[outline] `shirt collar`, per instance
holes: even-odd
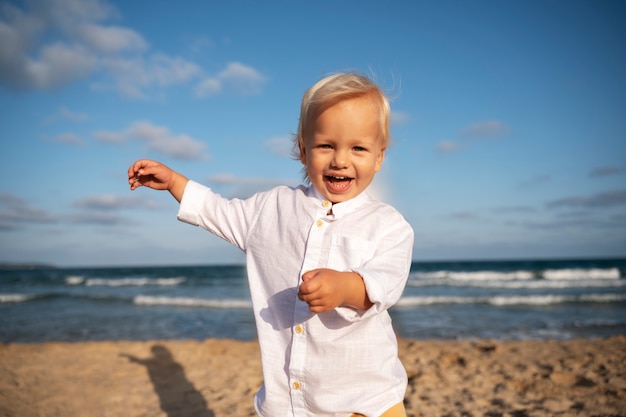
[[[365,190],[353,198],[344,202],[338,203],[332,205],[332,211],[335,218],[339,218],[346,214],[351,212],[372,199],[367,192],[367,190]],[[330,210],[329,202],[314,186],[310,185],[307,190],[307,195],[316,201],[316,205],[321,208],[327,208]]]

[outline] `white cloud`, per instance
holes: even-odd
[[[488,137],[499,137],[504,136],[508,134],[510,130],[509,126],[499,121],[495,120],[490,120],[477,123],[464,128],[460,132],[460,136],[467,137],[481,138]]]
[[[82,209],[105,210],[113,210],[133,208],[159,208],[158,204],[149,200],[145,200],[139,196],[134,195],[130,196],[121,196],[109,194],[103,194],[97,195],[88,196],[75,202],[74,206]]]
[[[204,79],[197,84],[195,94],[201,97],[214,95],[226,89],[238,94],[258,94],[266,80],[262,74],[252,67],[236,62],[228,63],[224,69],[215,75],[208,75],[199,65],[186,59],[157,52],[150,52],[148,43],[141,34],[130,28],[109,24],[110,20],[116,15],[115,9],[105,0],[49,0],[27,2],[24,10],[9,4],[0,4],[0,84],[16,90],[48,90],[62,87],[75,81],[98,76],[92,83],[93,88],[99,90],[115,90],[127,98],[141,98],[160,93],[155,87],[165,88]]]
[[[264,142],[264,147],[274,154],[283,157],[290,157],[292,151],[293,145],[293,141],[291,137],[285,136],[271,138]]]
[[[84,78],[97,68],[97,61],[96,56],[81,46],[57,43],[43,47],[40,51],[38,57],[34,59],[26,58],[24,67],[21,69],[24,71],[26,87],[32,87],[42,89],[51,89],[56,88],[75,80]]]
[[[57,135],[51,139],[54,142],[64,144],[79,146],[84,146],[85,144],[84,140],[79,136],[73,133],[63,133],[58,135]]]
[[[114,144],[119,143],[125,142],[128,138],[124,132],[119,132],[105,131],[101,130],[93,133],[93,137],[97,140],[104,143]]]
[[[45,123],[54,123],[60,120],[64,120],[72,122],[81,122],[89,119],[88,113],[76,112],[71,110],[65,107],[60,107],[57,111],[45,119]]]
[[[76,32],[84,42],[96,51],[109,54],[121,51],[130,50],[141,51],[148,48],[147,43],[140,34],[130,29],[112,26],[108,27],[91,23],[80,25]]]
[[[196,87],[196,95],[199,97],[205,97],[217,94],[228,88],[241,94],[251,95],[260,93],[263,85],[267,80],[262,74],[255,69],[237,62],[230,62],[224,69],[214,76],[209,76],[203,79]]]
[[[615,175],[622,174],[626,173],[626,167],[622,167],[610,165],[608,166],[603,166],[595,168],[589,173],[589,176],[594,177],[601,177]]]
[[[103,65],[112,76],[116,90],[126,97],[133,98],[142,98],[146,96],[145,91],[151,86],[167,87],[171,85],[187,83],[201,73],[201,68],[193,63],[177,57],[172,57],[162,54],[154,54],[147,58],[139,56],[133,58],[119,57],[107,58],[103,60]]]
[[[571,196],[548,202],[547,205],[549,208],[568,207],[604,207],[620,205],[626,205],[626,189],[622,190],[619,190],[604,192],[589,196]]]
[[[229,198],[247,198],[258,192],[268,190],[279,185],[296,186],[299,184],[292,180],[277,179],[253,177],[238,177],[234,175],[226,173],[209,176],[206,181],[211,185],[221,187],[227,190],[226,196]]]
[[[222,84],[219,79],[213,78],[206,78],[198,84],[195,90],[196,95],[201,98],[211,96],[218,94],[222,91]]]
[[[410,120],[410,116],[408,113],[396,111],[392,111],[390,119],[391,125],[398,125],[406,123]]]
[[[97,60],[95,54],[81,42],[79,37],[71,38],[70,29],[79,23],[77,19],[92,19],[108,15],[97,1],[54,0],[46,2],[30,2],[30,10],[26,13],[14,6],[3,4],[0,10],[0,36],[3,40],[0,45],[0,82],[16,89],[51,89],[85,77],[97,68]],[[43,42],[47,39],[55,39],[55,42]]]
[[[121,132],[101,131],[96,132],[92,135],[99,141],[109,143],[121,143],[133,140],[142,141],[146,143],[148,148],[175,158],[191,160],[200,159],[208,159],[209,155],[206,152],[206,144],[185,134],[172,134],[167,127],[155,125],[147,121],[137,121]]]
[[[506,136],[510,133],[510,127],[502,122],[494,120],[487,121],[476,123],[461,129],[458,134],[457,140],[445,140],[438,143],[436,147],[439,152],[444,153],[452,153],[467,149],[481,139],[492,138],[502,138]]]
[[[70,110],[64,107],[63,107],[59,109],[59,116],[67,120],[74,121],[82,121],[88,119],[88,115],[86,113],[76,112]]]
[[[0,224],[2,229],[13,229],[17,227],[17,223],[53,223],[58,221],[58,218],[42,209],[30,205],[22,198],[9,193],[0,193]]]
[[[437,144],[437,150],[442,153],[452,153],[460,151],[464,146],[460,143],[456,141],[452,141],[447,140],[443,141],[442,141]]]

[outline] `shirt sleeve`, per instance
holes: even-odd
[[[259,207],[263,200],[263,194],[257,194],[245,200],[237,199],[227,199],[215,193],[209,188],[193,181],[189,181],[186,186],[181,200],[177,217],[180,221],[203,228],[234,245],[242,250],[246,250],[246,239]]]
[[[406,220],[398,213],[393,220],[380,229],[385,231],[378,238],[378,247],[373,257],[362,265],[351,269],[363,278],[368,298],[374,305],[365,311],[344,307],[339,307],[336,312],[348,321],[357,321],[379,313],[388,309],[399,300],[404,290],[408,277],[412,260],[412,254],[414,239],[414,233],[412,228]]]

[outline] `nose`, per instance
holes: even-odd
[[[349,160],[349,153],[344,150],[338,149],[334,152],[332,162],[334,168],[343,168],[347,167]]]

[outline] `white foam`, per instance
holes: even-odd
[[[223,309],[248,308],[251,308],[251,302],[246,300],[234,299],[205,299],[182,297],[152,296],[139,295],[134,298],[134,303],[138,305],[157,306],[174,306],[197,307],[203,307]]]
[[[184,282],[185,278],[179,277],[181,278],[135,278],[113,279],[105,279],[95,278],[87,279],[85,283],[88,286],[107,286],[111,287],[134,286],[175,286]]]
[[[543,275],[545,279],[570,280],[593,279],[620,279],[620,272],[618,268],[612,268],[602,269],[598,268],[586,269],[572,268],[574,269],[549,269],[544,271]]]
[[[559,304],[567,302],[573,302],[577,300],[577,298],[572,296],[554,295],[531,295],[529,296],[495,296],[488,299],[488,303],[497,306],[520,305],[535,305],[535,306]]]
[[[67,276],[65,280],[66,284],[71,285],[81,285],[85,282],[85,278],[83,276],[79,276],[74,275],[70,276]]]
[[[542,280],[515,280],[471,281],[457,281],[446,279],[440,280],[414,279],[410,279],[406,285],[413,287],[442,286],[453,286],[483,288],[523,289],[553,289],[576,288],[598,288],[602,287],[609,288],[615,288],[626,287],[626,280],[604,279],[570,280]]]
[[[468,297],[440,296],[409,296],[403,297],[396,303],[396,306],[402,307],[421,306],[443,304],[472,304],[479,300],[478,298]]]
[[[490,304],[496,306],[527,305],[536,306],[543,306],[567,303],[587,303],[591,302],[604,303],[621,302],[626,301],[626,294],[589,294],[580,296],[570,295],[540,295],[506,296],[478,297],[437,296],[410,296],[402,297],[395,305],[399,307],[412,307],[443,304]]]
[[[522,270],[507,272],[484,270],[486,271],[461,272],[442,270],[444,271],[424,272],[415,272],[410,275],[419,279],[444,279],[464,281],[479,281],[502,280],[531,280],[535,278],[534,272],[530,271]]]
[[[35,295],[23,294],[0,294],[0,303],[18,303],[28,301],[35,298],[36,297]]]

